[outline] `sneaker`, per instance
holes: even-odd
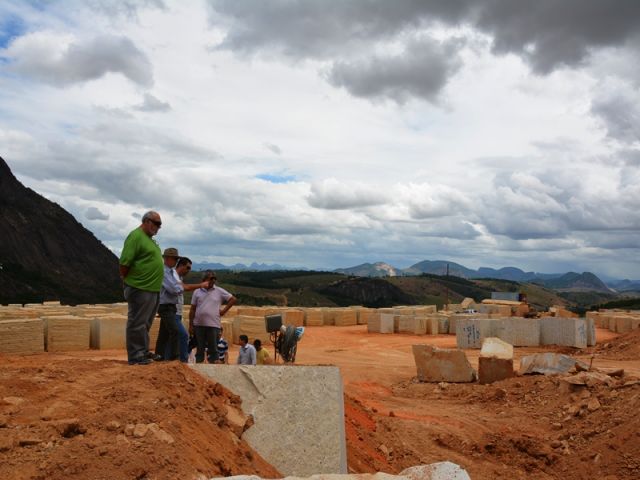
[[[162,361],[163,359],[163,357],[162,356],[149,351],[149,352],[146,353],[146,358],[155,361]]]

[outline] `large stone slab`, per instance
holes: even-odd
[[[92,349],[122,349],[126,348],[126,329],[127,317],[123,315],[114,315],[112,316],[91,318],[91,334],[90,345]],[[151,347],[152,349],[156,346],[152,343]]]
[[[487,384],[509,378],[514,376],[513,361],[513,346],[495,337],[488,337],[483,340],[479,360],[478,379],[480,384]]]
[[[305,315],[304,326],[323,326],[323,313],[322,309],[305,309]]]
[[[26,319],[6,320],[0,321],[0,353],[17,354],[27,354],[40,353],[44,351],[44,325],[42,319],[36,319],[24,318]]]
[[[394,315],[386,313],[378,313],[370,317],[367,325],[367,329],[369,333],[394,333]]]
[[[540,325],[540,345],[554,345],[569,346],[579,348],[587,348],[589,336],[588,337],[587,320],[584,318],[543,317],[539,319]],[[592,338],[595,342],[595,331]]]
[[[398,333],[406,333],[418,335],[425,335],[427,330],[427,322],[426,317],[422,316],[407,315],[395,316],[399,317],[398,328]],[[394,323],[395,325],[395,318]]]
[[[441,349],[430,345],[422,344],[412,345],[412,348],[417,369],[417,376],[420,381],[429,382],[473,382],[476,378],[476,372],[471,366],[463,351],[452,349]]]
[[[501,339],[514,346],[536,346],[540,345],[540,319],[517,317],[502,318],[497,327],[496,336]]]
[[[457,318],[456,337],[457,347],[462,349],[481,348],[483,340],[486,338],[495,336],[497,331],[498,325],[501,320],[497,319],[479,318],[472,317],[466,318]]]
[[[233,343],[239,344],[239,336],[243,334],[249,338],[249,342],[252,343],[256,339],[260,339],[263,345],[267,346],[270,345],[270,335],[266,329],[265,320],[264,316],[259,317],[253,316],[240,315],[235,318],[234,322]]]
[[[44,321],[45,335],[45,348],[48,352],[65,351],[88,350],[90,346],[91,319],[68,315],[64,316],[45,317]]]
[[[285,475],[308,476],[315,474],[346,473],[347,469],[342,381],[338,367],[298,366],[250,366],[197,364],[192,367],[203,375],[221,384],[242,398],[242,408],[245,413],[253,416],[255,424],[243,433],[243,438],[266,460]]]
[[[578,363],[583,370],[588,370],[589,366],[582,362],[567,355],[549,352],[545,353],[539,353],[523,357],[520,360],[519,375],[532,374],[537,374],[552,375],[568,373],[574,369]]]

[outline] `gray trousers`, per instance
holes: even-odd
[[[139,361],[145,358],[149,349],[149,332],[158,308],[159,300],[159,292],[151,292],[138,289],[125,284],[124,291],[124,296],[128,303],[128,318],[126,328],[126,342],[128,357],[128,361]]]

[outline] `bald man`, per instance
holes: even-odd
[[[152,362],[152,355],[149,351],[149,330],[158,309],[159,295],[162,285],[164,273],[163,259],[160,247],[152,237],[157,234],[162,224],[160,216],[156,211],[149,211],[143,215],[141,225],[128,234],[120,258],[120,276],[123,282],[124,290],[124,296],[128,303],[128,317],[126,329],[126,341],[129,365],[146,365]]]

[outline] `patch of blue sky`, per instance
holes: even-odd
[[[260,174],[255,177],[275,184],[281,184],[293,182],[297,180],[295,176],[291,175],[269,174]]]
[[[0,48],[5,48],[16,38],[24,34],[27,29],[27,24],[22,18],[16,15],[9,14],[9,15],[0,17]]]

